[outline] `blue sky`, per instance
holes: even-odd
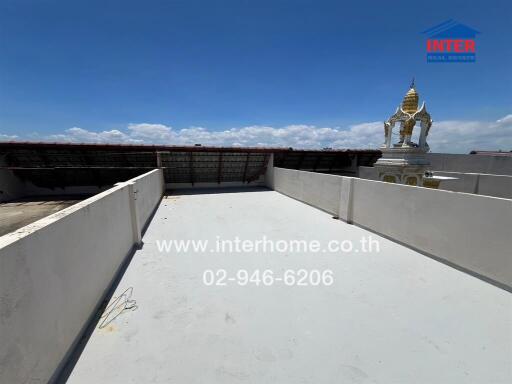
[[[440,151],[449,151],[446,134],[459,141],[470,138],[469,146],[512,149],[512,46],[511,41],[512,1],[356,1],[352,2],[291,0],[227,1],[4,1],[0,2],[0,135],[4,139],[83,141],[164,142],[173,143],[202,142],[223,145],[291,145],[308,147],[320,145],[349,146],[373,146],[380,140],[382,125],[400,102],[412,76],[416,77],[417,88],[440,129],[432,128],[431,139]],[[482,32],[477,39],[477,62],[473,64],[428,64],[425,58],[425,38],[420,32],[451,17]],[[462,151],[469,149],[459,143],[453,150]]]

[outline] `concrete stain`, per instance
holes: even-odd
[[[109,325],[99,330],[103,333],[111,333],[116,331],[118,329],[112,324]]]
[[[342,376],[343,377],[353,383],[363,383],[368,380],[368,375],[364,371],[357,367],[352,365],[341,365],[340,368],[340,372]]]
[[[224,319],[226,323],[231,324],[235,324],[236,322],[235,318],[228,313],[226,311],[225,316],[225,318]]]
[[[263,362],[271,363],[276,361],[277,360],[275,355],[274,355],[270,349],[266,348],[262,348],[262,349],[255,351],[253,354],[256,359]]]

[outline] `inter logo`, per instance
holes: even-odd
[[[476,49],[475,38],[480,32],[467,26],[452,20],[448,20],[438,25],[421,32],[429,37],[426,42],[427,56],[427,62],[476,62]]]

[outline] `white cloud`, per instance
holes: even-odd
[[[51,141],[65,142],[106,143],[136,143],[134,142],[143,143],[142,139],[138,141],[129,135],[118,130],[114,130],[98,132],[90,131],[78,127],[74,127],[64,131],[64,133],[51,135],[42,138]]]
[[[18,139],[19,137],[16,135],[10,135],[0,134],[0,141],[14,141]]]
[[[200,127],[193,127],[178,129],[162,124],[141,123],[128,125],[125,129],[96,132],[77,127],[70,128],[59,134],[38,137],[46,141],[149,144],[184,145],[202,144],[216,146],[265,146],[303,148],[378,148],[383,141],[383,122],[369,122],[345,127],[319,127],[312,125],[289,125],[282,127],[275,127],[255,125],[221,131],[215,131]],[[429,142],[432,151],[439,152],[466,153],[473,149],[486,150],[512,150],[512,113],[494,122],[474,121],[436,121],[430,131]],[[0,140],[18,140],[18,136],[0,135]]]
[[[512,150],[512,115],[508,115],[494,122],[468,121],[442,121],[438,122],[433,125],[429,135],[429,143],[433,151],[440,152],[459,152],[466,153],[473,149],[482,150],[504,150],[508,151]]]
[[[129,124],[128,129],[130,137],[135,139],[144,141],[147,140],[154,142],[157,141],[162,141],[169,140],[172,136],[172,128],[161,124],[152,124],[144,123],[142,124]]]

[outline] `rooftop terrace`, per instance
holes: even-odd
[[[265,154],[256,161],[267,166],[255,181],[246,180],[243,169],[252,152],[231,152],[237,159],[237,185],[216,181],[206,189],[192,182],[174,183],[167,166],[131,177],[124,167],[109,170],[106,185],[72,184],[59,187],[34,170],[38,178],[25,179],[8,167],[0,172],[2,197],[37,195],[56,200],[62,192],[93,195],[45,217],[27,215],[26,225],[0,237],[0,383],[146,383],[304,382],[309,383],[512,383],[512,265],[511,250],[512,202],[510,198],[431,189],[329,174],[325,170],[330,153],[285,155],[275,166],[280,153]],[[237,240],[256,245],[264,239],[277,247],[279,243],[294,244],[304,239],[309,249],[230,248]],[[508,169],[508,163],[476,155],[486,161],[480,169]],[[340,152],[341,165],[348,158],[345,170],[356,169],[359,155]],[[224,172],[224,154],[208,151],[204,154]],[[484,192],[491,184],[484,174],[477,175],[476,190]],[[74,167],[63,167],[71,179],[83,180]],[[203,163],[213,181],[218,171]],[[510,176],[504,175],[500,187],[505,190]],[[227,248],[217,249],[217,241],[228,241]],[[316,172],[292,169],[304,167]],[[348,241],[349,249],[339,247]]]
[[[236,383],[240,382],[287,383],[379,382],[384,383],[463,383],[506,382],[511,376],[510,357],[512,341],[509,312],[512,302],[508,292],[365,230],[332,218],[329,214],[270,190],[252,189],[245,191],[216,190],[209,193],[173,194],[163,198],[143,238],[143,247],[135,253],[115,291],[113,300],[132,288],[130,300],[136,300],[136,309],[119,311],[106,322],[100,320],[82,352],[67,383],[171,383]],[[257,239],[263,236],[276,240],[315,239],[324,244],[331,240],[350,240],[356,243],[363,237],[371,236],[380,242],[380,252],[360,253],[249,253],[159,252],[157,242],[163,239],[187,240],[194,237],[214,243],[218,235],[223,239]],[[282,276],[286,270],[333,270],[334,282],[331,286],[286,286],[283,281],[267,286],[226,281],[226,286],[206,286],[201,278],[206,269],[227,271],[228,277],[235,277],[237,270],[272,270],[276,276]]]

